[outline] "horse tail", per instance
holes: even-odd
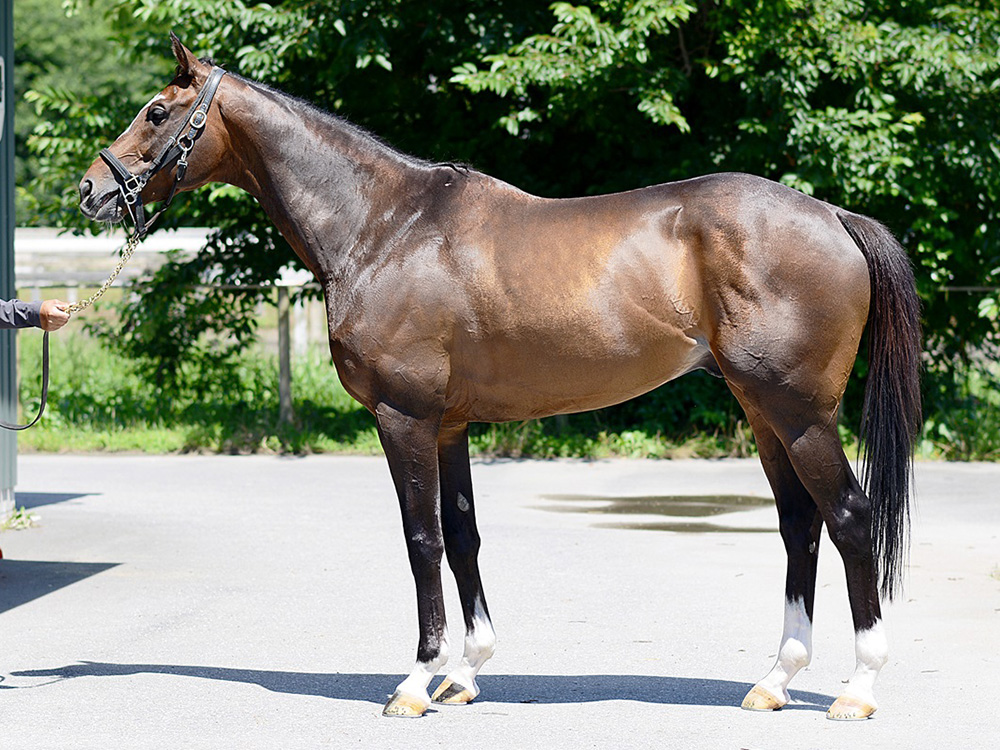
[[[862,485],[872,503],[872,545],[883,597],[891,598],[900,591],[909,543],[909,500],[914,448],[922,423],[920,386],[921,348],[920,306],[912,267],[905,250],[888,229],[874,219],[839,210],[838,218],[867,261],[871,289],[868,322],[868,373],[863,406],[860,435],[864,463]]]

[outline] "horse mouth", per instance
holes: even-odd
[[[124,201],[119,190],[110,190],[98,200],[88,200],[81,202],[81,212],[90,220],[113,224],[121,222],[125,213]]]

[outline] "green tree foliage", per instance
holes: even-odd
[[[520,159],[506,160],[505,135],[489,127],[502,111],[500,103],[479,105],[468,92],[446,84],[451,69],[470,56],[510,44],[548,12],[532,2],[410,3],[399,0],[329,3],[293,0],[275,6],[218,0],[112,0],[109,22],[117,34],[107,45],[129,58],[133,68],[144,65],[152,48],[167,65],[172,65],[166,30],[174,29],[192,49],[247,77],[258,79],[364,125],[404,150],[443,161],[476,161],[488,169],[500,163],[525,164]],[[203,251],[194,259],[173,259],[142,285],[122,310],[123,329],[114,341],[142,361],[163,385],[182,372],[175,364],[181,359],[200,360],[217,369],[254,339],[254,310],[263,296],[258,288],[298,261],[251,197],[237,190],[215,185],[187,201],[177,201],[162,225],[207,225],[216,229]],[[51,165],[46,179],[76,181],[100,148],[114,139],[145,99],[129,104],[113,99],[74,101],[43,91],[31,95],[49,117],[29,143]],[[37,220],[84,229],[88,227],[75,209],[75,195],[36,181]],[[165,74],[146,98],[169,79]],[[486,161],[474,157],[491,153]]]
[[[366,126],[404,151],[440,161],[463,161],[538,194],[556,197],[621,190],[718,171],[745,171],[767,176],[829,201],[881,219],[901,237],[914,258],[925,314],[935,398],[950,399],[972,354],[995,345],[999,305],[995,295],[964,291],[996,286],[1000,272],[1000,146],[1000,15],[994,2],[983,0],[599,0],[577,5],[520,1],[289,0],[275,5],[228,0],[104,0],[110,4],[108,56],[123,55],[138,69],[158,74],[170,63],[166,32],[173,28],[191,48],[242,74],[264,81]],[[167,378],[177,357],[204,355],[217,363],[245,345],[255,333],[248,320],[260,294],[199,286],[208,283],[243,287],[268,281],[295,258],[249,196],[214,186],[181,203],[167,221],[217,227],[208,247],[193,260],[174,260],[124,308],[125,347]],[[165,77],[136,103],[117,90],[74,101],[49,90],[31,95],[44,114],[30,145],[50,173],[32,187],[38,219],[83,227],[65,194],[52,189],[57,178],[73,183],[98,149],[112,140]],[[702,427],[732,423],[737,412],[719,389],[696,380],[601,418],[653,421],[679,404],[703,409]]]
[[[119,113],[146,100],[140,98],[170,69],[161,53],[136,67],[126,65],[121,50],[108,41],[113,32],[106,16],[113,0],[97,0],[87,3],[53,0],[18,0],[14,5],[15,49],[14,87],[17,98],[15,108],[15,173],[18,222],[22,225],[37,225],[41,220],[59,224],[76,219],[76,167],[91,156],[95,130],[114,127]]]

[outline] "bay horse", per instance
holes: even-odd
[[[774,711],[789,702],[788,681],[809,662],[818,546],[824,524],[844,562],[855,633],[856,669],[827,714],[832,719],[862,719],[876,711],[873,684],[888,655],[879,602],[898,588],[906,555],[912,451],[920,425],[920,321],[912,269],[903,248],[883,225],[768,180],[744,174],[717,174],[610,195],[569,199],[541,199],[471,168],[430,163],[401,154],[352,124],[271,88],[223,71],[196,56],[171,34],[177,76],[140,111],[130,126],[88,170],[80,183],[81,209],[91,220],[119,222],[138,205],[212,182],[227,182],[251,193],[323,287],[333,361],[346,390],[373,414],[399,501],[409,559],[416,586],[419,633],[416,664],[384,706],[385,716],[421,716],[433,702],[465,704],[478,696],[477,674],[494,652],[495,636],[481,582],[468,445],[468,423],[524,420],[599,408],[624,401],[701,367],[723,377],[746,413],[775,499],[787,558],[784,623],[776,664],[745,696],[743,708]],[[866,326],[870,353],[862,428],[866,468],[859,483],[841,446],[837,426],[839,406]],[[463,658],[429,697],[428,686],[449,658],[440,566],[445,554],[457,582],[466,630]]]

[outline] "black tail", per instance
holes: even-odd
[[[864,466],[862,484],[873,505],[872,536],[876,565],[880,578],[882,595],[891,599],[900,588],[908,550],[910,481],[912,474],[913,449],[921,427],[920,367],[921,345],[920,309],[912,267],[905,250],[886,227],[869,218],[846,212],[837,212],[841,223],[865,256],[869,269],[871,293],[868,323],[869,367],[863,408],[860,438],[863,448]]]

